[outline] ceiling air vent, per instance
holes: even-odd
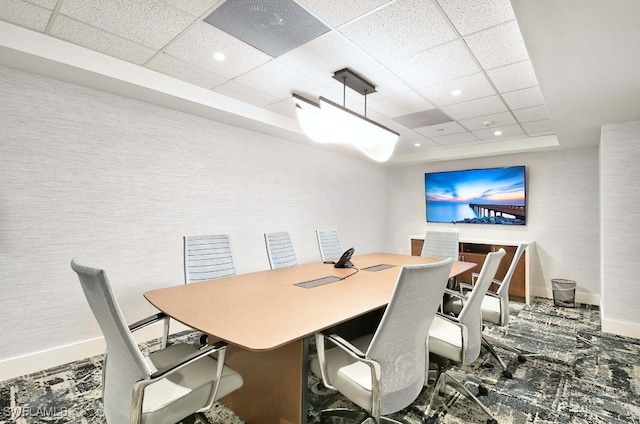
[[[273,57],[277,57],[331,30],[292,0],[228,0],[203,20],[205,22]]]

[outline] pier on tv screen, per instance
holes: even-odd
[[[425,173],[426,222],[486,224],[526,225],[525,166],[513,166],[509,167],[478,169],[472,169],[452,171]]]

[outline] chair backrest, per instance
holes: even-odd
[[[184,252],[184,269],[185,283],[189,283],[225,277],[235,275],[236,271],[229,235],[223,234],[216,235],[183,236]]]
[[[529,245],[529,242],[522,241],[520,242],[509,267],[496,293],[499,294],[501,311],[500,316],[500,326],[507,326],[509,319],[509,285],[518,263],[518,261]]]
[[[458,260],[459,254],[459,231],[456,229],[449,231],[427,231],[425,237],[421,253],[421,257],[426,257],[453,258],[454,260]]]
[[[134,383],[147,377],[153,372],[147,364],[128,328],[104,271],[82,265],[75,257],[71,262],[71,267],[78,275],[84,294],[105,338],[107,347],[107,357],[105,361],[103,396],[104,411],[108,423],[129,423],[133,396]]]
[[[339,259],[344,251],[343,250],[340,241],[337,229],[320,229],[316,230],[317,238],[322,261],[333,260]]]
[[[381,365],[382,394],[381,399],[381,414],[388,414],[396,412],[411,404],[417,397],[424,384],[425,372],[428,368],[428,358],[425,345],[432,322],[443,295],[452,265],[453,259],[449,258],[440,262],[421,265],[406,265],[402,267],[388,305],[366,353],[368,358],[375,360]]]
[[[297,265],[299,264],[290,236],[288,232],[277,232],[273,233],[264,233],[267,253],[271,269],[275,269]]]
[[[481,349],[482,327],[482,310],[481,312],[482,301],[497,272],[501,260],[506,254],[505,250],[501,248],[496,252],[492,252],[487,255],[484,264],[476,281],[471,291],[467,293],[468,298],[465,302],[458,316],[458,321],[467,327],[467,344],[463,346],[464,352],[462,356],[465,365],[473,361],[478,358]]]

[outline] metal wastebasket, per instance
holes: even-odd
[[[552,279],[552,285],[554,304],[561,307],[575,307],[575,296],[576,282],[572,280],[564,279]]]

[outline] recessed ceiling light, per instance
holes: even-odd
[[[460,89],[456,89],[451,92],[451,95],[456,96],[457,96],[461,95],[462,91]]]
[[[420,147],[421,145],[421,143],[415,143],[414,146],[416,147]]]
[[[221,52],[216,52],[213,54],[213,58],[218,61],[224,61],[226,58],[225,54]]]
[[[502,131],[498,130],[494,132],[494,135],[498,136],[502,135]]]

